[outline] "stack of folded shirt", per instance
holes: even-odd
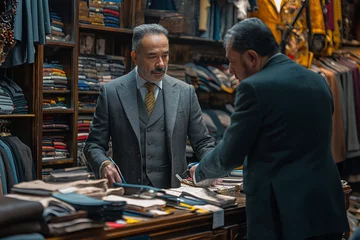
[[[65,37],[64,26],[62,18],[55,12],[50,12],[51,26],[51,38],[52,40],[63,41],[65,40]]]
[[[120,28],[120,1],[116,2],[117,1],[105,1],[105,3],[103,9],[104,20],[105,26],[110,27]]]
[[[56,132],[67,131],[69,130],[69,126],[66,119],[62,119],[58,117],[56,117],[52,115],[44,115],[43,118],[43,132]]]
[[[78,118],[78,162],[78,166],[86,166],[88,171],[90,175],[90,177],[94,176],[94,174],[90,165],[89,165],[83,152],[83,150],[85,146],[85,142],[88,136],[90,131],[90,127],[93,119],[93,115],[79,115]]]
[[[167,74],[173,77],[183,81],[186,81],[185,66],[183,65],[173,64],[169,64]]]
[[[69,153],[67,145],[65,142],[65,136],[61,135],[57,136],[43,136],[42,147],[42,162],[50,162],[53,160],[63,159],[68,157]]]
[[[110,71],[111,75],[113,78],[117,78],[123,75],[124,75],[125,71],[125,64],[124,57],[120,56],[113,56],[107,55],[106,57],[108,62],[110,66]]]
[[[185,64],[186,79],[191,79],[192,82],[195,83],[196,87],[199,91],[206,92],[222,92],[233,93],[235,88],[239,83],[233,75],[229,73],[227,65],[211,65],[204,63],[198,64],[190,63]],[[199,79],[197,81],[194,77]]]
[[[52,61],[50,62],[44,62],[43,67],[43,90],[66,90],[67,88],[67,84],[68,82],[66,74],[62,65],[57,61]]]
[[[99,82],[97,78],[96,62],[96,58],[88,56],[81,56],[79,57],[78,66],[78,90],[81,91],[98,91],[100,88]]]
[[[91,115],[79,115],[78,120],[78,149],[82,151],[85,145],[85,142],[88,136],[90,131],[90,127],[92,122],[93,116]]]
[[[8,93],[7,94],[4,90],[0,88],[0,114],[11,114],[14,110],[14,104],[11,98]]]
[[[104,5],[103,4],[98,2],[99,1],[92,1],[90,4],[90,8],[89,19],[91,23],[91,24],[96,25],[104,26],[104,20],[103,9]]]
[[[44,97],[43,100],[43,109],[67,109],[67,104],[65,102],[65,97]]]
[[[79,3],[79,22],[85,24],[91,24],[91,22],[89,16],[89,10],[90,10],[88,6],[87,0],[81,0]]]
[[[116,56],[106,55],[107,56],[99,57],[96,63],[97,74],[100,85],[104,85],[112,80],[124,75],[125,71],[125,66],[124,57],[120,56]]]
[[[84,95],[79,97],[79,104],[78,102],[79,109],[95,109],[96,105],[97,96],[91,95]]]
[[[13,103],[13,107],[3,104],[3,113],[22,114],[26,114],[28,113],[28,109],[27,102],[23,93],[22,89],[12,80],[6,77],[5,76],[1,82],[0,80],[0,86],[3,91],[3,94],[0,90],[0,94],[2,94],[2,96],[6,97],[5,93],[10,97]],[[9,103],[9,101],[6,102]]]

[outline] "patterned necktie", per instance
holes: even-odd
[[[143,85],[148,89],[148,93],[146,95],[145,99],[145,103],[147,110],[150,116],[152,114],[155,104],[155,99],[154,90],[156,86],[155,84],[148,82]]]

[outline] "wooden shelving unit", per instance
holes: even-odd
[[[14,118],[35,118],[35,114],[0,114],[0,119],[4,119],[5,118],[9,119]]]
[[[99,91],[78,91],[78,94],[81,95],[98,95],[99,93]]]
[[[142,0],[123,0],[121,8],[121,28],[117,28],[85,24],[79,23],[79,2],[71,0],[49,0],[49,5],[55,9],[63,18],[65,27],[70,35],[69,41],[60,41],[48,40],[46,46],[36,46],[36,60],[29,78],[28,82],[26,86],[31,86],[28,95],[32,94],[30,102],[31,105],[29,114],[21,115],[0,115],[0,118],[9,118],[17,120],[20,123],[26,122],[32,129],[31,134],[23,138],[33,146],[33,152],[37,168],[37,178],[42,179],[42,167],[61,168],[65,165],[76,165],[78,156],[78,123],[79,115],[93,116],[95,109],[79,109],[79,99],[85,97],[98,97],[100,91],[78,91],[78,63],[80,52],[80,34],[85,33],[89,33],[106,39],[106,44],[105,55],[123,56],[125,60],[125,74],[132,70],[133,66],[130,55],[131,51],[131,40],[133,33],[133,28],[137,25],[144,23],[144,19],[142,14]],[[201,51],[211,54],[214,53],[224,52],[223,42],[191,36],[181,36],[169,35],[171,56],[178,56],[174,62],[171,58],[170,63],[185,62],[192,61],[192,57],[189,53]],[[51,59],[56,60],[63,65],[68,81],[67,90],[43,90],[43,64],[46,59]],[[66,136],[67,145],[69,149],[69,158],[42,162],[42,140],[43,136],[55,136],[60,134]],[[65,120],[70,129],[43,129],[43,117],[49,116],[60,117]],[[67,109],[42,109],[43,98],[56,97],[62,97],[66,98]],[[217,93],[198,93],[199,99],[216,99]],[[231,100],[232,96],[228,94],[225,98]],[[180,48],[180,54],[176,51]],[[221,97],[224,93],[218,93]]]
[[[45,114],[71,114],[75,112],[76,111],[72,108],[68,109],[44,109],[43,112]]]
[[[132,29],[124,28],[118,28],[101,26],[86,24],[79,24],[79,27],[80,31],[89,32],[103,32],[110,33],[127,34],[131,34],[133,33]]]
[[[79,113],[90,114],[95,113],[95,108],[93,109],[79,109],[78,111]]]
[[[43,90],[43,93],[46,94],[66,94],[72,92],[69,90]]]

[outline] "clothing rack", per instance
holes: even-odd
[[[11,134],[11,120],[7,119],[0,119],[0,136],[10,136]]]
[[[359,69],[360,63],[360,49],[341,49],[333,52],[332,57],[314,57],[311,69],[325,77],[333,96],[334,108],[332,126],[332,154],[339,167],[340,174],[350,182],[360,182],[360,166],[359,162],[360,156],[360,73]]]

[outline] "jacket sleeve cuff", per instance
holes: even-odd
[[[197,169],[200,169],[197,167],[194,173],[193,177],[193,181],[196,186],[203,187],[207,187],[211,186],[212,183],[216,180],[215,178],[211,179],[206,179],[202,171]]]
[[[99,178],[102,178],[102,172],[104,167],[110,164],[112,164],[112,161],[108,160],[104,160],[101,164],[99,170],[99,176],[98,174]]]

